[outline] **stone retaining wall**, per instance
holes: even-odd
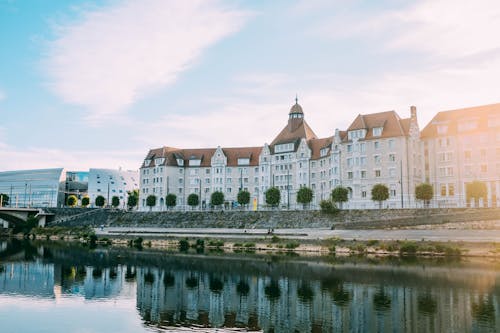
[[[89,225],[98,226],[102,224],[117,227],[164,227],[187,228],[244,228],[248,229],[257,228],[322,228],[353,229],[382,228],[428,224],[438,224],[454,222],[464,222],[490,220],[500,220],[500,209],[486,208],[480,209],[399,209],[365,210],[343,210],[334,215],[324,214],[318,211],[242,211],[180,212],[176,211],[158,212],[131,212],[107,209],[99,209],[87,214],[82,211],[75,212],[75,218],[68,218],[69,211],[63,209],[61,218],[56,208],[52,210],[56,215],[56,220],[50,224],[74,226],[81,225]]]

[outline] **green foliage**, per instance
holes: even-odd
[[[77,204],[78,200],[76,196],[75,195],[71,195],[67,197],[66,204],[71,207],[75,207]]]
[[[305,209],[305,206],[311,202],[313,198],[313,190],[307,187],[301,187],[297,193],[297,202],[302,204]]]
[[[402,243],[399,249],[401,255],[414,255],[416,254],[418,249],[418,245],[414,242],[410,242],[409,241]]]
[[[209,240],[208,245],[208,246],[215,247],[220,247],[224,246],[224,242],[221,240]]]
[[[8,195],[6,194],[0,193],[1,200],[0,198],[1,205],[0,206],[3,207],[7,206],[9,205],[9,201],[10,199]]]
[[[334,214],[338,212],[338,208],[336,207],[335,203],[330,200],[322,200],[320,203],[320,208],[322,213],[330,214]]]
[[[199,197],[196,193],[192,193],[188,196],[187,201],[188,205],[194,208],[194,207],[199,205]]]
[[[267,204],[273,207],[279,205],[280,201],[280,190],[276,187],[271,187],[265,191],[265,198],[266,204]]]
[[[139,190],[135,190],[127,192],[128,193],[127,204],[128,208],[131,209],[137,206],[139,201]]]
[[[176,206],[177,195],[171,193],[166,196],[165,200],[167,208],[171,209],[172,208]]]
[[[103,207],[105,205],[105,201],[106,201],[104,197],[101,195],[100,195],[96,197],[95,201],[95,205],[98,207]]]
[[[338,186],[334,188],[331,193],[331,197],[333,202],[342,204],[343,202],[347,202],[348,200],[348,189],[344,187],[340,186]]]
[[[248,205],[250,201],[250,194],[248,191],[244,190],[240,190],[238,193],[237,198],[238,203],[243,206],[246,205]]]
[[[115,209],[116,208],[120,205],[120,201],[118,196],[113,196],[112,199],[112,205]]]
[[[83,207],[87,207],[90,203],[90,198],[88,196],[84,196],[81,200],[81,206]]]
[[[224,202],[224,195],[222,192],[218,191],[211,193],[211,197],[210,201],[211,205],[215,206],[219,206],[223,204]]]
[[[374,185],[371,191],[371,200],[374,201],[378,201],[379,203],[379,208],[383,207],[382,206],[382,202],[388,199],[389,197],[389,190],[387,186],[383,184],[378,184]]]
[[[31,216],[29,217],[28,217],[27,221],[22,220],[18,222],[14,223],[13,232],[13,234],[23,233],[25,235],[29,234],[32,230],[32,229],[36,228],[38,224],[38,220],[35,217]]]
[[[432,200],[434,193],[432,185],[431,185],[427,183],[423,183],[418,185],[415,187],[415,196],[417,200],[422,200],[427,207],[429,203],[431,199]]]
[[[292,241],[290,242],[285,244],[285,248],[290,249],[294,249],[300,246],[300,244],[296,241]]]
[[[187,251],[189,249],[190,245],[188,240],[186,239],[181,239],[179,242],[179,250],[182,251]]]
[[[155,195],[149,195],[146,199],[146,204],[149,208],[150,206],[150,210],[156,205],[157,197]]]
[[[466,193],[467,201],[474,199],[476,203],[477,206],[478,203],[480,198],[486,199],[487,193],[487,188],[485,183],[480,181],[475,180],[475,181],[466,184]]]

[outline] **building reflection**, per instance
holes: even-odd
[[[280,278],[264,276],[218,273],[178,269],[173,270],[150,267],[137,269],[137,307],[145,323],[152,326],[179,326],[241,327],[264,330],[264,332],[302,332],[399,331],[432,332],[475,330],[496,332],[500,331],[498,320],[500,307],[498,290],[485,295],[479,295],[473,290],[458,288],[452,284],[448,287],[441,285],[433,287],[432,278],[433,273],[430,269],[427,284],[405,286],[405,281],[395,286],[369,278],[363,283],[330,277],[314,279],[297,279],[284,276]]]

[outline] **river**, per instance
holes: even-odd
[[[0,330],[5,333],[32,332],[197,332],[254,331],[263,332],[500,332],[500,263],[472,258],[462,259],[374,258],[362,257],[308,256],[246,253],[196,252],[179,253],[145,249],[105,248],[92,249],[69,243],[49,243],[12,240],[0,242]]]

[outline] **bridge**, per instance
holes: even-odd
[[[45,213],[42,209],[32,208],[10,208],[0,207],[0,226],[7,228],[9,227],[9,223],[18,223],[23,221],[27,221],[30,216],[34,216],[38,221],[38,226],[44,227],[46,225],[47,219],[55,215],[51,213]]]

